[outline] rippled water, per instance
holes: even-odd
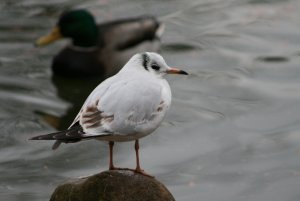
[[[51,151],[51,142],[33,142],[26,140],[34,135],[54,131],[57,127],[66,128],[89,91],[99,81],[75,80],[57,80],[52,78],[49,66],[52,57],[66,42],[62,42],[40,49],[33,47],[33,40],[47,32],[64,9],[80,7],[89,9],[96,15],[98,22],[120,17],[133,16],[146,13],[158,16],[166,25],[166,30],[162,40],[162,54],[170,65],[182,67],[192,74],[187,77],[180,76],[168,78],[173,92],[173,105],[162,126],[153,134],[141,140],[141,153],[142,167],[166,185],[178,201],[241,201],[300,201],[300,195],[300,64],[300,2],[296,0],[285,1],[275,0],[237,0],[141,1],[127,0],[127,4],[116,1],[94,0],[86,2],[65,0],[46,1],[32,0],[15,1],[3,0],[0,4],[0,135],[0,200],[11,201],[20,200],[24,201],[49,200],[51,194],[57,185],[68,179],[94,174],[107,169],[108,151],[107,144],[93,141],[63,146],[56,151]],[[135,167],[133,143],[117,144],[115,153],[116,163],[120,166]]]

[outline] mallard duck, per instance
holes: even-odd
[[[123,19],[104,23],[97,25],[93,16],[87,10],[73,10],[65,12],[61,15],[56,25],[49,34],[38,39],[35,44],[37,46],[42,46],[53,42],[61,38],[70,38],[72,42],[64,48],[53,58],[52,65],[53,74],[71,77],[78,76],[93,76],[104,75],[108,76],[116,73],[126,62],[133,54],[143,51],[156,51],[159,46],[159,38],[163,30],[163,25],[153,17],[145,16],[128,19]]]

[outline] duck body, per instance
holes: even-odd
[[[76,51],[69,47],[66,47],[58,53],[53,59],[52,64],[52,70],[55,75],[78,77],[81,76],[88,76],[105,74],[106,72],[104,67],[103,69],[103,64],[99,58],[98,57],[98,51],[96,50],[92,52]]]
[[[64,48],[53,58],[52,65],[52,70],[55,75],[59,75],[72,77],[81,76],[109,76],[114,74],[119,71],[129,58],[137,52],[150,51],[157,51],[159,47],[159,37],[162,31],[162,24],[157,21],[153,16],[143,16],[134,18],[117,20],[96,25],[94,18],[90,13],[84,10],[75,10],[64,13],[60,18],[55,29],[47,36],[40,38],[37,42],[38,46],[50,43],[60,38],[69,38],[73,41]],[[54,33],[59,34],[53,39],[49,40]]]

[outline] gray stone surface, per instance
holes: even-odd
[[[50,201],[175,201],[174,197],[171,194],[166,187],[155,179],[139,174],[135,174],[134,172],[125,170],[116,170],[112,171],[107,171],[85,178],[77,179],[58,186],[52,195]]]

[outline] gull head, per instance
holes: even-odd
[[[149,73],[157,77],[162,77],[167,74],[181,74],[188,75],[188,73],[180,69],[168,66],[164,59],[160,54],[152,52],[143,52],[145,53],[140,53],[133,56],[124,67],[124,69],[134,69],[140,71],[140,72]]]

